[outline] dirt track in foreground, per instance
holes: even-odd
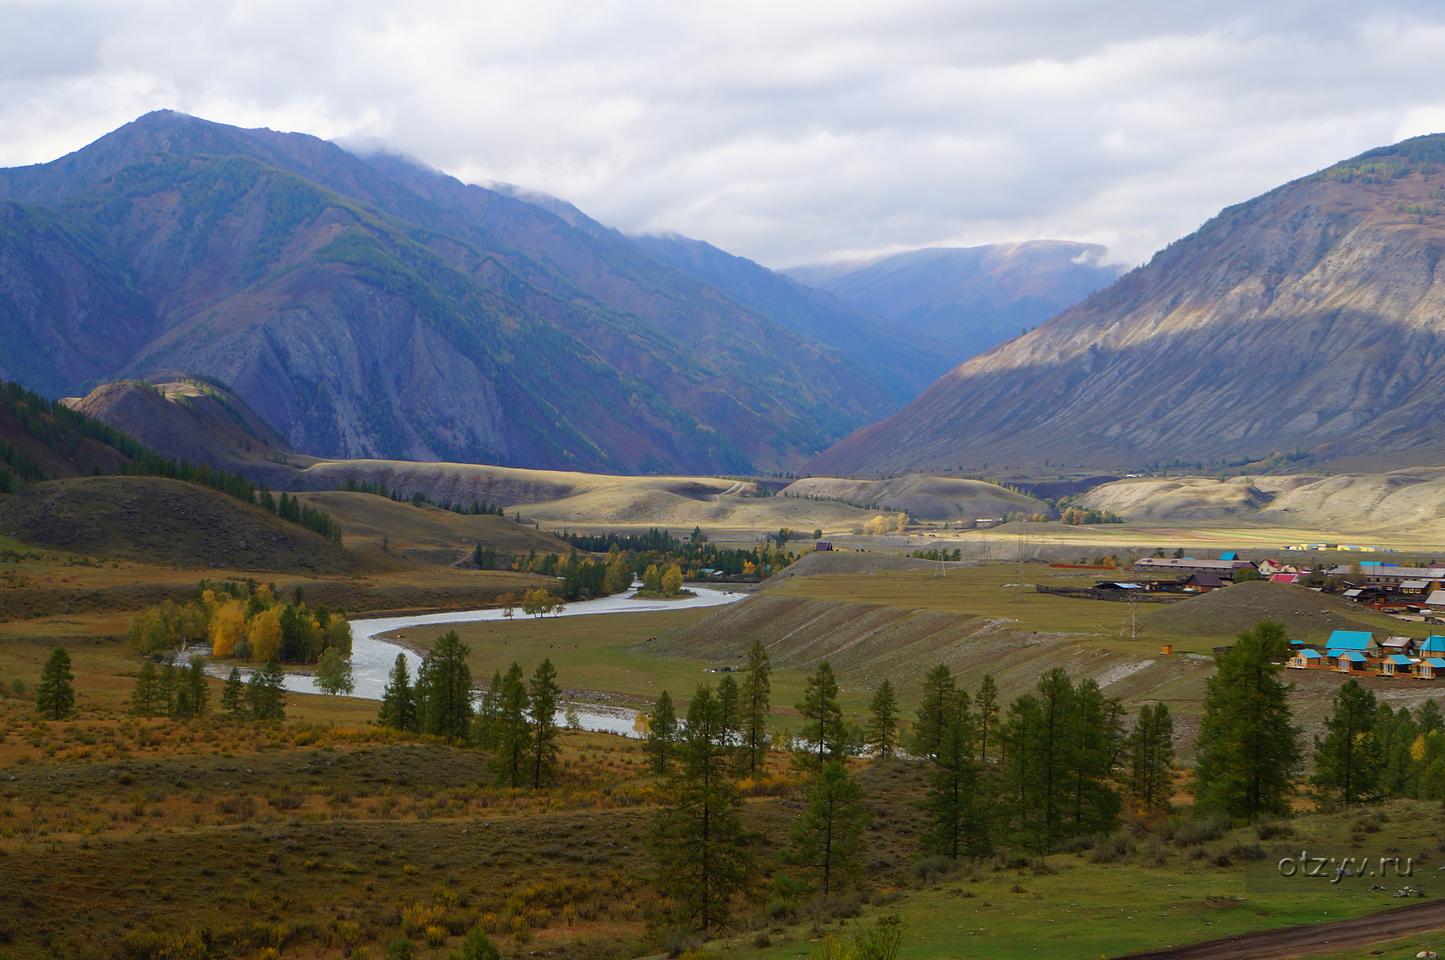
[[[1362,917],[1313,925],[1296,926],[1256,932],[1176,948],[1129,954],[1116,960],[1213,960],[1218,957],[1233,960],[1283,960],[1368,946],[1407,935],[1445,929],[1445,900],[1438,900],[1398,908]]]

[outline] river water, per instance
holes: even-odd
[[[379,701],[398,652],[407,656],[413,680],[422,658],[412,650],[386,638],[392,632],[410,627],[506,620],[501,609],[488,609],[434,613],[414,616],[352,620],[353,647],[351,659],[355,697]],[[622,595],[568,604],[558,616],[578,616],[650,612],[725,605],[745,599],[747,593],[694,586],[688,586],[696,595],[673,600],[640,600],[635,598],[637,586]],[[633,735],[636,712],[630,709],[593,704],[575,703],[575,711],[583,729]],[[303,693],[319,693],[313,675],[302,673],[287,673],[285,683],[286,690]],[[519,622],[529,619],[518,608],[515,619]],[[565,710],[559,710],[558,721],[563,723]]]

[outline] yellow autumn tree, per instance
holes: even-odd
[[[221,604],[212,615],[209,638],[213,654],[218,657],[229,657],[234,655],[238,644],[246,635],[245,608],[241,600],[233,599]]]
[[[672,564],[662,576],[661,583],[663,594],[670,597],[680,594],[683,583],[683,574],[678,564]]]
[[[246,631],[252,659],[264,662],[279,658],[282,636],[282,630],[279,607],[272,607],[256,614],[251,620]]]

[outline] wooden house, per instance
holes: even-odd
[[[1296,651],[1287,663],[1288,667],[1294,669],[1309,669],[1329,666],[1329,660],[1317,650],[1310,648],[1304,648]]]
[[[1430,680],[1445,677],[1445,658],[1436,657],[1422,659],[1418,664],[1414,674],[1417,678]]]
[[[1359,651],[1330,651],[1329,654],[1333,659],[1339,672],[1350,673],[1367,671],[1369,664],[1369,656]]]
[[[1416,661],[1405,654],[1388,654],[1383,658],[1380,665],[1380,672],[1382,676],[1407,676],[1411,674]]]

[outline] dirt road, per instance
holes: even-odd
[[[1313,925],[1297,926],[1257,932],[1169,949],[1130,954],[1117,960],[1255,960],[1283,960],[1357,948],[1411,934],[1442,930],[1442,944],[1445,944],[1445,899],[1410,905],[1358,918]]]

